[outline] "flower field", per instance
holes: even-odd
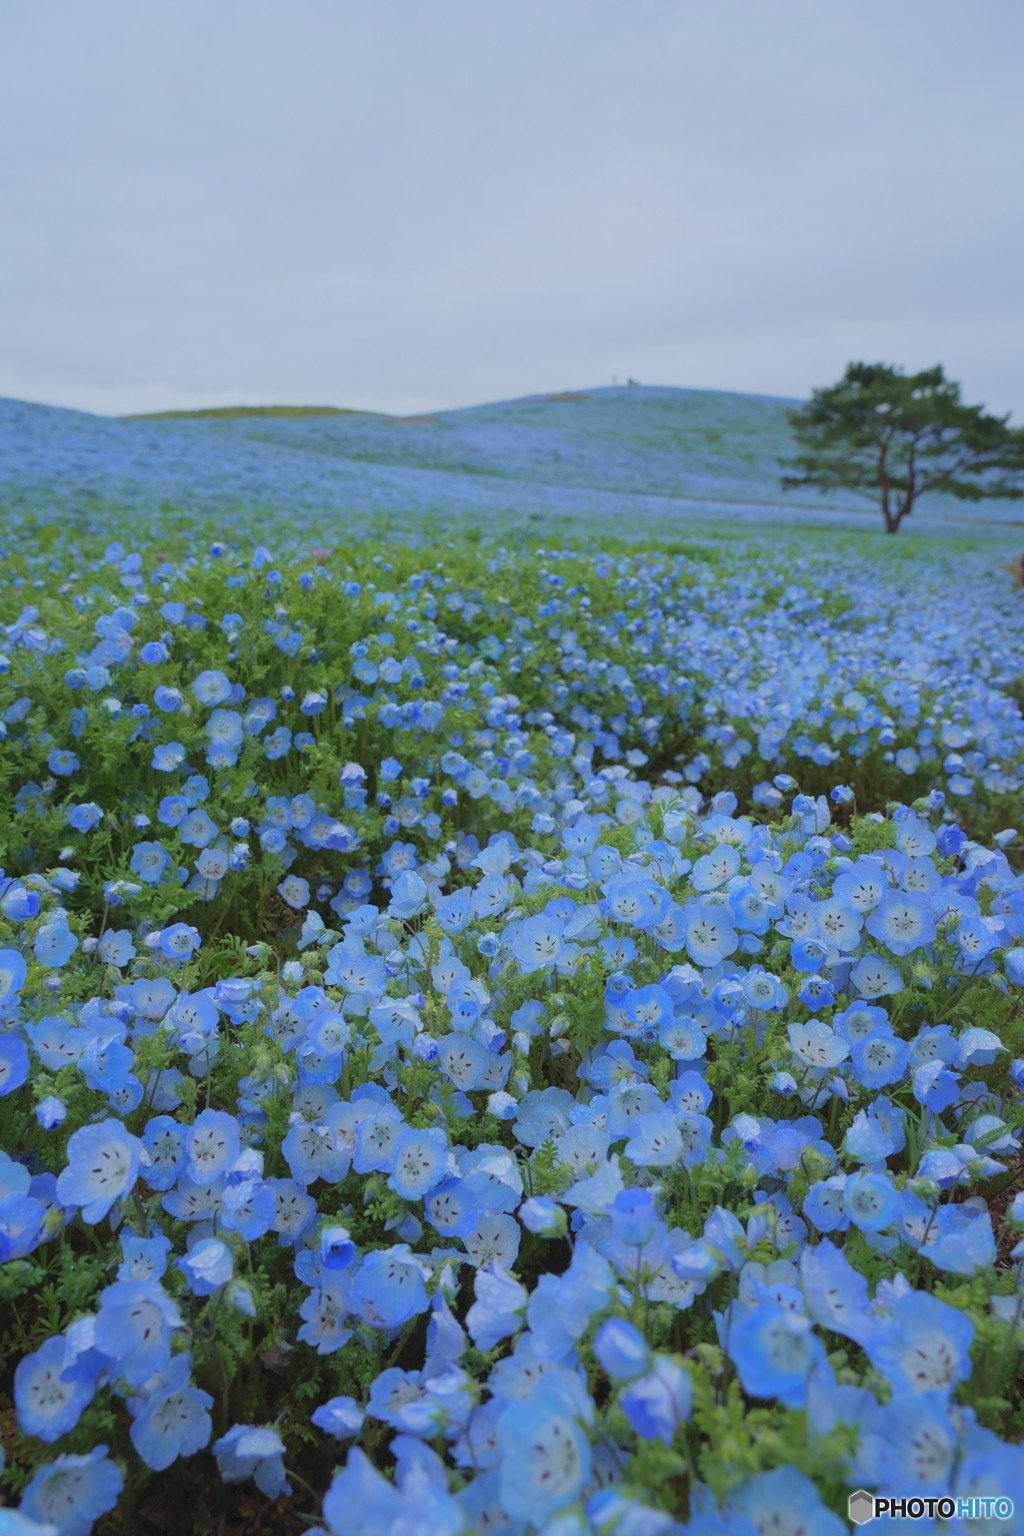
[[[992,1513],[942,1515],[943,1499],[1009,1498],[1024,1521],[1024,1204],[1019,1130],[1024,1122],[1024,609],[994,555],[950,540],[882,550],[880,538],[810,532],[628,543],[598,530],[561,548],[555,517],[523,537],[312,534],[310,520],[156,516],[145,527],[92,514],[51,520],[12,516],[0,569],[0,1292],[5,1378],[0,1381],[0,1534],[325,1532],[340,1536],[841,1536],[851,1490],[931,1501],[922,1519],[876,1520],[861,1530],[991,1536],[1023,1528]]]
[[[112,503],[146,520],[164,520],[168,508],[207,515],[218,526],[241,514],[247,525],[258,514],[272,525],[284,507],[290,528],[308,530],[311,541],[336,515],[352,533],[372,530],[383,517],[418,530],[432,517],[446,528],[490,522],[505,531],[527,524],[534,544],[554,524],[561,538],[588,536],[596,524],[613,527],[621,536],[651,535],[660,520],[677,537],[680,520],[703,510],[737,521],[873,526],[878,509],[843,487],[782,492],[779,461],[797,450],[785,413],[800,402],[724,392],[649,386],[621,386],[514,400],[408,418],[312,408],[257,408],[117,419],[0,398],[0,499],[45,524],[75,517],[87,506],[107,517]],[[937,529],[964,526],[964,504],[937,492],[922,500],[912,523]],[[1016,502],[994,499],[970,531],[1018,519]]]

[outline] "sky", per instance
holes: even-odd
[[[0,10],[0,394],[109,414],[232,404],[327,404],[405,414],[626,381],[799,397],[838,379],[850,359],[891,362],[911,370],[942,363],[969,400],[1024,422],[1024,201],[1022,195],[1024,8],[1017,0],[770,0],[362,0],[36,0]]]

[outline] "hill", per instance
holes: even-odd
[[[59,518],[113,504],[127,511],[272,512],[286,506],[303,524],[339,514],[357,528],[379,519],[506,520],[568,531],[598,521],[632,532],[693,521],[829,522],[871,527],[878,512],[857,497],[780,492],[778,462],[792,447],[785,413],[797,400],[723,392],[633,385],[544,395],[405,419],[326,406],[237,407],[126,418],[108,418],[13,400],[0,400],[0,499],[12,511]],[[938,498],[915,514],[916,526],[1003,524],[1020,516],[1014,504],[988,504],[984,518]]]

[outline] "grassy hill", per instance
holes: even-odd
[[[0,500],[14,512],[65,518],[103,506],[128,512],[247,513],[261,520],[286,506],[302,525],[340,517],[355,530],[384,521],[480,522],[570,532],[599,523],[626,534],[711,523],[824,523],[873,528],[879,514],[867,503],[850,495],[781,492],[779,459],[793,450],[785,412],[798,402],[779,398],[663,387],[623,386],[532,397],[422,416],[399,418],[326,406],[234,407],[118,419],[0,399]],[[920,529],[1003,528],[1020,517],[1019,505],[990,503],[981,514],[937,498],[914,515]]]

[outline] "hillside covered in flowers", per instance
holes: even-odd
[[[800,402],[781,398],[633,384],[532,397],[409,417],[318,407],[246,407],[117,419],[0,398],[0,502],[45,524],[81,515],[166,521],[170,512],[206,518],[215,528],[236,517],[301,528],[315,541],[337,517],[351,534],[371,534],[384,520],[418,534],[429,521],[441,528],[489,526],[497,540],[525,526],[535,541],[552,525],[575,538],[590,536],[596,525],[612,527],[619,537],[671,539],[696,520],[713,519],[716,524],[772,523],[869,527],[879,514],[872,501],[841,488],[783,492],[781,461],[797,450],[786,412]],[[922,500],[912,525],[1003,530],[1021,516],[1015,501],[987,501],[983,515],[938,491]]]
[[[842,1536],[851,1490],[930,1499],[932,1514],[860,1529],[1010,1536],[1012,1520],[942,1514],[946,1502],[980,1496],[1024,1502],[1024,1216],[1019,1140],[1024,1114],[1024,607],[985,544],[784,529],[658,540],[579,517],[569,538],[545,501],[542,538],[469,531],[360,533],[306,511],[108,515],[69,491],[66,516],[42,516],[25,495],[10,504],[0,579],[0,1293],[6,1380],[0,1380],[0,1533],[305,1532],[365,1536]]]

